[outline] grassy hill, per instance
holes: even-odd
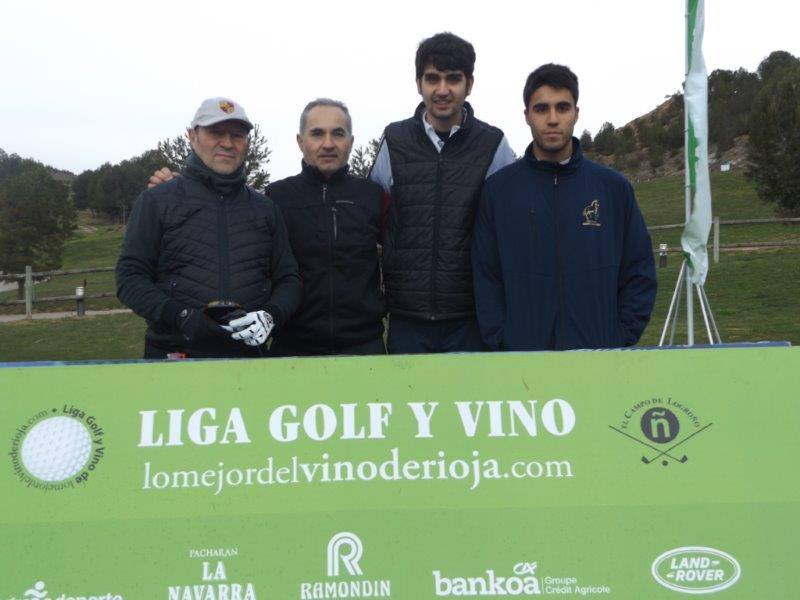
[[[712,263],[706,289],[723,341],[787,340],[800,345],[800,248],[770,251],[722,253],[719,265]],[[140,358],[143,346],[144,322],[133,314],[76,319],[0,324],[0,361],[37,360],[81,360],[111,358]],[[67,245],[63,268],[111,266],[115,263],[123,235],[122,227],[88,221],[84,214],[79,231]],[[724,219],[770,218],[774,216],[770,208],[757,199],[753,186],[740,171],[712,174],[714,213]],[[679,223],[684,220],[683,177],[676,176],[640,183],[635,186],[638,200],[649,226]],[[658,269],[659,289],[653,317],[639,344],[645,346],[657,345],[680,266],[679,254],[670,254],[667,267]],[[721,243],[800,240],[800,225],[770,225],[722,226]],[[73,293],[83,276],[60,277],[37,285],[37,294]],[[110,291],[114,290],[113,273],[86,275],[90,291]],[[680,229],[652,231],[654,245],[667,242],[672,248],[679,245]],[[115,298],[90,302],[89,308],[119,307]],[[698,343],[704,339],[700,314],[696,309],[696,334]],[[685,342],[685,324],[678,327],[678,342]],[[41,311],[54,310],[52,303],[36,306]],[[0,307],[5,312],[21,312],[20,307]],[[66,310],[74,310],[74,303],[65,303]],[[7,292],[0,297],[13,297],[15,292]]]
[[[797,266],[800,261],[800,248],[752,252],[723,252],[717,265],[712,262],[705,288],[723,341],[786,340],[800,344],[800,278]],[[740,170],[723,173],[718,171],[711,174],[713,214],[724,220],[774,218],[773,210],[758,199],[753,185]],[[635,184],[637,197],[648,225],[664,225],[684,222],[684,181],[682,175]],[[781,241],[800,242],[800,224],[722,225],[720,233],[720,244],[735,243]],[[657,345],[680,268],[680,255],[670,253],[667,268],[658,269],[659,289],[652,319],[639,345]],[[681,229],[651,231],[654,246],[665,242],[672,248],[679,248]],[[707,341],[700,313],[695,307],[696,342]],[[685,323],[680,323],[676,340],[685,343]]]
[[[66,244],[63,259],[62,270],[115,266],[124,233],[122,226],[96,222],[83,212],[79,219],[79,226],[72,238]],[[48,281],[39,282],[34,286],[36,298],[67,295],[74,295],[76,286],[82,286],[86,280],[86,294],[112,292],[115,288],[113,272],[85,274],[55,277]],[[75,311],[75,302],[43,302],[34,304],[33,312]],[[87,307],[93,309],[123,308],[114,297],[88,301]],[[0,314],[14,314],[24,312],[24,305],[0,305]],[[0,292],[0,301],[17,299],[17,291]]]

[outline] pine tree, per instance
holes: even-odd
[[[749,169],[748,173],[756,183],[759,196],[763,201],[777,205],[779,213],[790,215],[800,215],[800,122],[800,64],[789,63],[780,71],[770,71],[770,77],[759,92],[753,104],[749,125],[750,134],[748,148]]]

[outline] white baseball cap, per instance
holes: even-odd
[[[198,126],[210,126],[220,122],[231,120],[237,120],[245,124],[249,131],[252,129],[253,125],[247,116],[243,107],[239,104],[228,98],[220,97],[205,99],[196,112],[190,126],[192,129]]]

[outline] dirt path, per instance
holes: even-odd
[[[55,312],[33,313],[31,318],[34,320],[59,319],[64,318],[78,318],[74,310],[67,312]],[[128,309],[110,309],[108,310],[86,310],[86,316],[93,316],[131,313],[132,311]],[[25,320],[25,314],[15,314],[11,315],[0,315],[0,323],[17,322]]]

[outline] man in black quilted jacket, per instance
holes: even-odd
[[[266,342],[273,328],[287,323],[302,299],[302,285],[281,212],[273,202],[245,184],[244,158],[252,125],[241,105],[227,98],[209,98],[202,103],[188,129],[192,150],[181,176],[143,192],[134,204],[116,271],[118,298],[148,322],[144,358],[161,359],[171,357],[243,357],[264,355]],[[222,325],[206,313],[206,306],[219,300],[240,305],[240,316]]]
[[[486,350],[476,321],[470,251],[472,231],[479,198],[485,178],[514,160],[514,155],[502,131],[476,118],[467,98],[471,92],[476,55],[472,43],[445,31],[422,41],[417,50],[415,61],[417,90],[422,100],[412,117],[387,125],[370,177],[384,188],[390,198],[383,248],[383,275],[389,313],[388,349],[390,353],[466,352]]]

